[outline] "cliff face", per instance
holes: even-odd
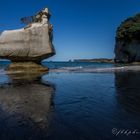
[[[123,22],[121,24],[118,28],[116,33],[116,37],[115,52],[115,62],[120,62],[125,63],[136,62],[140,61],[140,14],[138,14],[133,17],[131,17],[127,19]]]
[[[1,33],[0,38],[0,58],[4,58],[12,60],[10,61],[19,62],[30,61],[39,62],[43,59],[47,58],[55,54],[55,51],[52,42],[52,26],[49,22],[50,15],[48,10],[49,9],[45,8],[35,16],[33,22],[30,23],[24,28],[16,30],[5,31]]]

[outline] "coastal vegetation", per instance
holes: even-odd
[[[115,53],[115,62],[120,63],[125,63],[140,62],[140,13],[138,13],[138,14],[123,21],[117,29],[116,34]]]
[[[118,39],[122,39],[129,40],[136,39],[140,39],[140,13],[138,14],[133,17],[128,18],[124,21],[123,21],[119,27],[118,26],[117,31],[116,38]]]

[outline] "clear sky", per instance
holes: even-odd
[[[20,22],[20,18],[23,17],[32,15],[40,10],[45,7],[49,7],[52,14],[51,21],[54,27],[54,44],[56,51],[56,55],[48,60],[56,60],[60,61],[65,60],[81,58],[113,58],[114,56],[115,32],[118,25],[125,19],[130,16],[132,16],[139,12],[140,12],[140,0],[0,0],[0,31],[10,29],[19,28],[24,26]]]

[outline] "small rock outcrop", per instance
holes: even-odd
[[[30,21],[26,27],[21,29],[15,30],[10,30],[2,32],[0,36],[0,58],[9,59],[14,62],[25,62],[30,61],[39,63],[42,60],[49,57],[54,55],[55,53],[55,51],[52,42],[53,36],[52,32],[53,28],[51,24],[49,22],[50,14],[48,10],[48,8],[46,8],[36,14],[35,16],[31,16],[30,18],[23,18],[20,20],[24,22],[25,24],[26,22],[24,21]]]
[[[138,14],[133,17],[131,17],[127,19],[123,22],[121,24],[118,28],[116,33],[116,37],[115,52],[115,62],[120,63],[124,63],[139,62],[140,60],[140,14]]]

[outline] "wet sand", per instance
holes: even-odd
[[[41,79],[40,74],[37,73],[32,75],[30,74],[11,73],[7,75],[6,75],[4,70],[0,75],[4,80],[1,79],[0,90],[0,140],[45,140],[48,134],[48,129],[51,121],[51,117],[53,109],[53,103],[52,99],[54,92],[54,87],[50,84],[41,83]],[[26,75],[28,76],[23,76]]]
[[[114,136],[111,134],[111,130],[114,127],[114,123],[116,123],[115,127],[120,127],[120,125],[117,125],[123,122],[121,121],[123,118],[127,118],[125,116],[128,115],[126,111],[125,113],[122,111],[120,116],[120,111],[124,106],[126,109],[128,109],[128,106],[131,109],[131,100],[127,100],[125,103],[127,93],[130,93],[128,91],[134,92],[132,97],[133,97],[136,106],[134,106],[133,111],[136,111],[133,113],[138,114],[138,115],[134,116],[134,120],[136,120],[133,125],[133,128],[137,128],[137,125],[139,120],[136,119],[139,116],[139,102],[136,104],[137,101],[139,101],[139,97],[138,94],[135,93],[139,93],[139,88],[136,88],[136,86],[133,86],[133,84],[129,84],[129,81],[127,79],[130,79],[131,82],[136,81],[137,76],[139,79],[138,74],[135,75],[130,74],[127,74],[127,72],[131,71],[135,73],[140,71],[140,66],[139,65],[133,65],[133,66],[113,67],[113,68],[97,68],[97,69],[92,68],[73,69],[72,67],[71,69],[58,69],[56,70],[54,69],[50,71],[50,75],[45,75],[44,78],[41,79],[40,73],[39,75],[31,75],[31,74],[27,74],[27,76],[22,75],[19,71],[18,73],[8,73],[9,81],[8,80],[4,82],[0,85],[0,140],[57,140],[59,137],[61,140],[66,139],[70,140],[73,139],[73,140],[86,138],[89,139],[100,138],[100,136],[103,136],[107,138],[109,136],[111,138]],[[124,93],[124,87],[128,87],[128,89],[126,89],[125,95],[124,94],[117,96],[116,100],[116,94],[114,94],[116,92],[118,95],[120,92]],[[122,82],[128,84],[123,86],[120,81],[123,81],[122,79],[119,78],[124,78],[124,81],[127,80],[128,83]],[[126,124],[124,126],[129,126],[130,121],[126,121]],[[105,127],[100,128],[99,126],[105,123]],[[53,100],[55,101],[55,111],[54,110]],[[1,75],[5,75],[5,71],[1,72]],[[115,80],[115,85],[114,84],[114,73],[116,78]],[[56,95],[55,98],[53,98],[54,92]],[[55,87],[53,86],[56,85],[57,90],[55,91]],[[131,90],[129,89],[130,85],[132,85]],[[129,115],[129,119],[132,120],[133,118],[130,117]],[[82,72],[78,74],[74,72]],[[52,82],[54,85],[51,84],[48,81]],[[132,75],[132,78],[130,78],[130,74]],[[118,103],[120,106],[116,106]],[[57,74],[62,72],[62,74]],[[100,74],[100,73],[105,73],[105,74]],[[120,86],[122,87],[122,89],[120,89]],[[100,132],[95,130],[100,130]],[[106,131],[106,134],[104,133],[104,131]],[[136,82],[139,83],[139,80]],[[116,91],[115,91],[115,87],[116,87]],[[112,123],[110,123],[110,119]],[[102,134],[99,133],[103,132]],[[82,107],[79,109],[79,107]],[[101,111],[102,113],[99,112]],[[124,74],[126,74],[126,76]]]

